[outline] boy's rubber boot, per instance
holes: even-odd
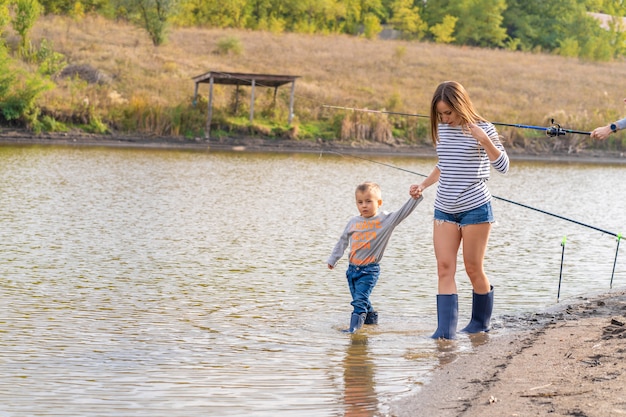
[[[491,286],[490,291],[486,294],[478,294],[473,291],[472,308],[472,315],[469,324],[460,331],[470,333],[488,332],[490,328],[490,323],[493,307],[493,286]]]
[[[352,313],[351,317],[350,326],[348,330],[345,331],[349,333],[354,333],[354,332],[362,327],[364,323],[366,317],[366,313],[362,313],[360,314],[356,313]]]
[[[437,312],[438,326],[436,331],[431,337],[435,339],[456,339],[456,330],[458,319],[458,294],[437,294]]]
[[[366,325],[374,325],[378,324],[378,314],[376,311],[372,311],[367,313],[364,323]]]

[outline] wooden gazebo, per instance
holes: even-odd
[[[255,74],[224,72],[211,71],[195,77],[193,77],[195,87],[193,103],[196,104],[199,84],[206,83],[210,85],[208,105],[208,113],[205,130],[205,138],[210,138],[210,125],[212,117],[213,95],[213,88],[214,84],[236,85],[238,89],[241,86],[251,86],[251,91],[250,114],[249,119],[252,123],[254,114],[255,86],[274,88],[274,100],[276,97],[278,87],[291,83],[291,90],[289,108],[288,124],[291,124],[293,115],[293,107],[295,88],[295,81],[300,76],[264,74]]]

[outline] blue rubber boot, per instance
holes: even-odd
[[[374,325],[378,324],[378,313],[375,311],[371,311],[373,312],[368,312],[365,319],[364,324],[369,325]]]
[[[366,317],[366,313],[362,313],[360,314],[356,313],[352,313],[351,318],[350,325],[349,329],[344,331],[344,332],[353,333],[357,330],[361,328],[363,325]]]
[[[490,291],[486,294],[478,294],[473,291],[472,308],[472,315],[469,324],[461,330],[462,332],[473,333],[488,332],[490,328],[490,323],[493,307],[493,286],[491,286]]]
[[[458,294],[437,294],[437,312],[438,326],[436,331],[431,337],[435,339],[443,338],[446,339],[456,339],[456,330],[458,319]]]

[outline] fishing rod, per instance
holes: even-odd
[[[552,137],[563,136],[568,133],[587,135],[591,135],[591,132],[569,129],[564,128],[553,119],[551,119],[551,126],[547,127],[521,124],[515,124],[495,122],[490,122],[495,125],[538,130],[545,131],[547,136]],[[388,111],[380,110],[373,110],[360,108],[326,105],[321,106],[323,107],[333,109],[349,110],[352,111],[379,114],[385,114],[402,116],[415,117],[430,118],[430,116],[421,114]]]
[[[617,238],[617,243],[610,283],[610,288],[612,288],[614,274],[619,250],[620,242],[622,238],[622,234],[613,232],[566,217],[537,208],[505,198],[494,195],[492,195],[493,198],[513,204],[551,216],[586,227]],[[381,165],[423,177],[428,177],[426,175],[410,170],[390,164],[385,163],[356,155],[346,154],[336,151],[324,151],[323,149],[322,153],[326,153],[335,154],[344,157],[350,157]],[[565,240],[562,241],[563,250],[564,252]]]

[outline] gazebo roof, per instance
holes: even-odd
[[[196,84],[203,83],[210,83],[212,78],[215,84],[238,85],[252,85],[253,79],[255,85],[261,87],[279,87],[286,84],[294,82],[300,76],[265,74],[251,74],[245,73],[223,72],[210,71],[192,78]]]

